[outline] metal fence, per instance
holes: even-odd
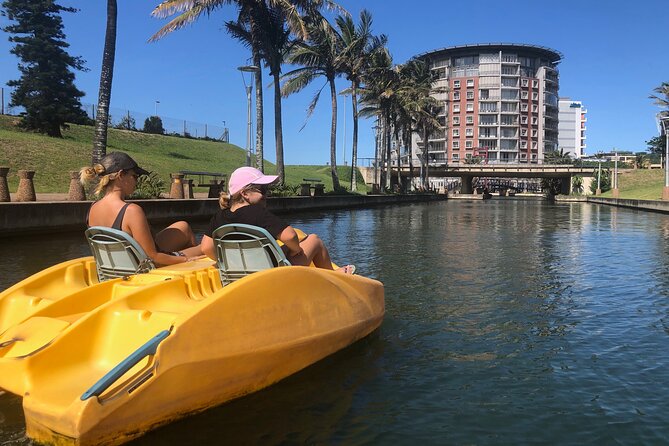
[[[176,135],[184,137],[220,140],[224,142],[229,142],[229,131],[227,127],[220,126],[197,122],[176,118],[158,115],[162,123],[165,135]],[[153,115],[125,109],[115,108],[110,108],[109,113],[109,126],[120,129],[143,131],[149,118]],[[89,117],[94,120],[97,112],[97,104],[81,104]]]
[[[191,121],[184,119],[162,116],[160,116],[165,135],[176,135],[184,137],[203,139],[211,139],[229,142],[229,129],[226,127]],[[110,108],[109,126],[120,129],[143,131],[147,121],[152,115],[131,110],[116,108]],[[14,107],[10,106],[11,96],[11,89],[6,87],[0,87],[0,114],[5,115],[19,115],[24,111],[24,107]],[[90,119],[94,120],[97,112],[97,104],[83,103],[82,107]]]

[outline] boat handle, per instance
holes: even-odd
[[[170,334],[170,330],[163,330],[131,354],[99,380],[82,395],[80,399],[84,401],[93,396],[99,396],[113,384],[118,379],[134,366],[147,356],[155,355],[158,345]]]

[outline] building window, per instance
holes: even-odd
[[[458,153],[454,153],[453,155],[452,153],[452,159],[455,161],[459,161],[459,155]]]
[[[537,104],[533,104],[532,109],[533,112],[536,113],[538,112],[538,106]]]
[[[539,97],[538,92],[533,92],[532,95],[532,99],[534,100],[538,100]]]
[[[527,154],[525,153],[521,153],[520,156],[521,159],[525,159],[527,158]]]
[[[453,94],[453,100],[460,100],[460,93],[459,91],[455,91]]]
[[[533,88],[538,88],[539,84],[538,85],[538,80],[533,80],[532,83]]]
[[[533,129],[532,132],[532,137],[536,137],[538,136],[538,132],[537,129]]]
[[[466,95],[466,99],[474,99],[474,91],[467,91]]]
[[[454,80],[453,83],[453,88],[460,88],[460,80]]]
[[[521,82],[522,87],[528,87],[529,83],[528,79],[522,79]]]
[[[538,124],[538,120],[537,117],[532,117],[532,123],[533,125],[537,125]]]
[[[469,124],[473,124],[474,120],[473,116],[467,116],[466,119],[466,123]]]
[[[456,150],[459,150],[459,141],[453,141],[452,144],[452,148]]]
[[[521,116],[521,124],[526,124],[528,123],[528,119],[527,116]]]
[[[521,140],[520,145],[521,149],[523,149],[527,148],[527,141]]]
[[[455,125],[459,125],[460,123],[460,117],[458,116],[454,116],[452,119],[453,124]]]
[[[453,107],[453,112],[460,112],[460,104],[454,104]]]
[[[472,79],[467,79],[466,83],[467,87],[473,87],[474,85],[474,80]]]
[[[532,160],[536,160],[537,158],[537,154],[534,154],[534,152],[531,156]]]
[[[532,142],[532,149],[535,150],[537,149],[537,142]]]
[[[474,110],[474,104],[472,103],[468,103],[466,106],[466,111],[471,112],[475,111]]]
[[[467,130],[466,131],[465,135],[468,137],[473,136],[473,128],[469,127],[465,129]]]
[[[526,91],[521,91],[521,99],[528,99],[529,95],[528,97],[528,92]]]
[[[527,136],[527,129],[523,128],[522,128],[520,132],[521,136]]]
[[[459,129],[455,128],[453,130],[452,128],[452,133],[453,137],[459,137]]]
[[[469,140],[468,139],[465,143],[465,148],[467,149],[471,149],[473,146],[473,141]]]
[[[528,110],[528,104],[524,103],[522,104],[521,105],[521,111],[523,112],[527,112]]]

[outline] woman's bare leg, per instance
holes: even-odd
[[[184,221],[178,221],[169,226],[158,233],[155,238],[156,245],[159,250],[165,252],[170,252],[181,251],[187,248],[196,247],[195,236],[189,224]]]

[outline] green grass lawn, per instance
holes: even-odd
[[[664,170],[660,169],[637,169],[619,173],[619,197],[626,199],[660,200],[662,196],[662,192],[664,184]],[[606,191],[602,196],[612,198],[612,191]]]
[[[8,178],[10,191],[15,192],[18,186],[17,170],[23,169],[36,171],[34,181],[36,193],[68,192],[70,179],[69,171],[78,171],[81,167],[90,165],[94,130],[92,126],[71,125],[69,129],[65,130],[61,139],[24,131],[16,127],[17,117],[0,116],[0,166],[7,166],[11,169]],[[132,156],[142,168],[158,173],[169,186],[169,174],[182,170],[220,172],[228,175],[235,169],[245,164],[245,151],[236,145],[217,142],[158,135],[152,135],[125,130],[109,129],[107,151],[123,151]],[[317,178],[323,181],[327,190],[333,190],[329,166],[286,166],[286,183],[294,185],[301,183],[303,178]],[[337,169],[343,186],[347,185],[350,180],[350,168],[342,168]],[[275,166],[265,161],[265,173],[275,173]],[[359,191],[364,194],[367,190],[359,175]]]

